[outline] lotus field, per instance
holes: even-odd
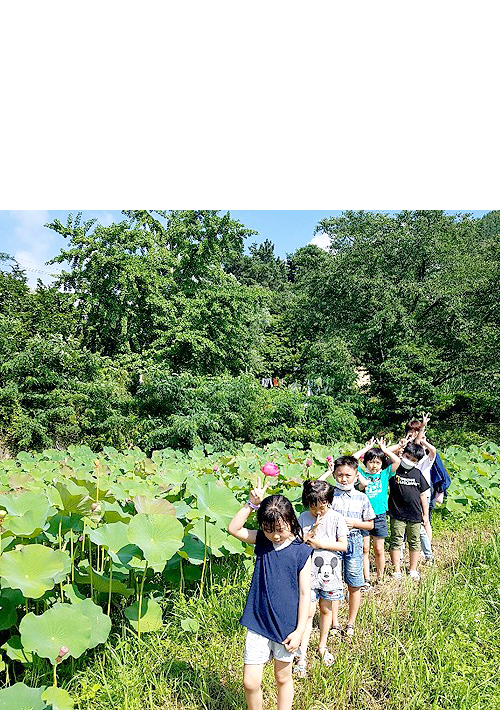
[[[127,623],[138,636],[162,628],[162,601],[168,588],[184,589],[197,583],[202,594],[209,559],[254,553],[226,532],[227,523],[247,497],[250,483],[265,472],[274,492],[283,492],[299,507],[303,479],[323,474],[328,457],[352,452],[360,447],[353,442],[327,447],[313,443],[307,451],[298,442],[292,449],[278,441],[263,448],[245,443],[237,453],[216,452],[209,446],[196,448],[186,453],[168,449],[154,452],[151,458],[137,448],[122,453],[110,447],[97,454],[84,446],[69,447],[66,451],[48,450],[38,454],[20,453],[16,459],[0,460],[0,648],[0,665],[7,687],[0,691],[0,708],[72,708],[74,703],[67,691],[57,686],[57,666],[79,657],[108,639],[113,624]],[[500,447],[488,441],[483,446],[451,447],[440,453],[452,477],[452,486],[444,507],[455,513],[500,501]],[[52,685],[32,688],[19,681],[23,667],[42,658],[52,665]],[[195,621],[187,618],[179,623],[186,629]]]

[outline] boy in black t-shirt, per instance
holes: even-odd
[[[389,550],[394,569],[393,577],[401,580],[400,557],[400,552],[405,533],[409,544],[410,567],[409,576],[418,581],[419,577],[417,570],[420,548],[420,527],[422,523],[430,535],[428,512],[428,501],[425,493],[428,489],[429,485],[416,465],[424,456],[425,452],[423,447],[410,441],[405,447],[401,459],[401,464],[389,480],[389,497],[388,510],[390,517],[390,541]]]

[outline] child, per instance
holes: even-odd
[[[400,458],[387,447],[384,438],[376,439],[372,438],[361,450],[353,454],[355,458],[359,459],[364,455],[363,464],[367,471],[360,468],[358,470],[361,474],[358,486],[368,497],[375,514],[373,529],[369,531],[362,531],[363,539],[363,566],[365,583],[363,589],[371,590],[369,561],[370,539],[372,537],[376,568],[377,582],[382,582],[385,568],[385,556],[384,543],[388,535],[387,516],[389,479],[400,465]],[[379,444],[379,448],[374,447],[375,442]],[[387,466],[387,459],[391,460]]]
[[[430,488],[421,472],[417,467],[418,462],[424,457],[425,453],[423,447],[413,442],[409,442],[405,446],[399,467],[396,472],[389,480],[389,508],[391,533],[389,550],[394,569],[393,577],[401,580],[400,557],[400,548],[403,543],[405,532],[409,543],[410,567],[409,574],[416,582],[420,578],[417,569],[420,546],[420,529],[422,522],[430,539],[431,534],[428,516],[428,505],[426,491]]]
[[[334,496],[334,488],[328,482],[306,480],[303,485],[302,503],[308,510],[299,515],[299,523],[303,531],[304,541],[314,549],[312,557],[311,592],[311,601],[307,623],[300,647],[300,659],[295,670],[301,677],[305,677],[307,666],[307,651],[318,598],[320,609],[320,635],[318,651],[326,666],[332,665],[335,659],[327,649],[328,634],[333,620],[333,631],[339,634],[338,613],[339,600],[344,599],[341,565],[341,560],[335,551],[345,552],[347,548],[347,538],[349,531],[343,517],[330,507]]]
[[[248,708],[254,710],[262,710],[262,693],[261,686],[264,664],[274,657],[274,669],[278,692],[278,709],[291,710],[293,699],[292,663],[306,626],[310,602],[311,548],[303,542],[301,529],[290,501],[282,495],[272,495],[264,498],[268,483],[263,488],[259,477],[257,487],[251,491],[248,502],[233,518],[228,527],[229,533],[246,543],[255,545],[256,562],[247,601],[240,623],[248,628],[245,647],[243,682]],[[253,510],[257,510],[258,531],[243,527]]]
[[[355,632],[355,623],[360,604],[360,588],[364,585],[363,566],[363,538],[360,530],[373,530],[374,511],[366,494],[354,488],[354,484],[358,477],[358,460],[352,456],[341,456],[335,460],[333,468],[335,479],[334,495],[331,507],[343,516],[349,530],[347,551],[340,553],[344,562],[344,576],[349,592],[349,616],[345,631],[346,637],[353,637]],[[330,474],[329,470],[317,480],[325,480]]]

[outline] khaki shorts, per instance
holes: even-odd
[[[405,532],[408,541],[409,549],[413,551],[419,551],[421,546],[420,539],[420,534],[421,522],[410,522],[396,519],[392,517],[390,519],[390,538],[389,549],[391,550],[400,549],[403,544]]]
[[[283,644],[268,639],[259,634],[248,629],[246,639],[244,655],[244,664],[263,664],[270,660],[274,659],[285,662],[292,662],[294,657],[294,652],[287,651]]]

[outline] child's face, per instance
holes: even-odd
[[[328,502],[324,502],[309,506],[309,510],[312,516],[316,518],[319,516],[323,516],[327,513],[328,509]]]
[[[415,465],[418,464],[419,460],[416,456],[413,455],[408,453],[404,453],[404,458],[408,459],[410,461]]]
[[[336,468],[334,474],[337,482],[343,485],[348,485],[354,482],[356,478],[357,474],[357,470],[347,465],[343,465]]]
[[[382,461],[380,458],[376,457],[370,460],[370,461],[366,463],[366,467],[369,473],[375,474],[381,471],[382,467]]]
[[[268,540],[275,544],[280,544],[291,537],[292,533],[290,526],[284,521],[280,520],[273,531],[267,531],[263,529],[264,534]]]

